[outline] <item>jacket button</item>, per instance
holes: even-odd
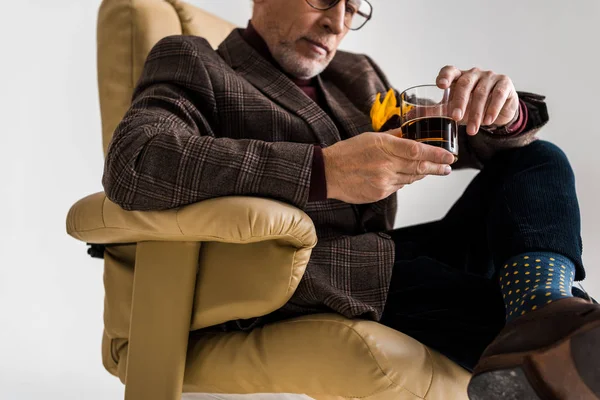
[[[378,235],[383,238],[387,239],[391,239],[391,236],[389,234],[382,232],[378,232]]]

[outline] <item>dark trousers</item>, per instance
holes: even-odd
[[[468,370],[472,370],[485,348],[505,325],[505,308],[497,280],[497,273],[506,260],[518,254],[534,251],[554,252],[569,257],[576,266],[576,280],[582,280],[585,274],[581,258],[580,216],[573,172],[566,156],[559,148],[548,142],[539,140],[523,148],[505,150],[496,154],[470,184],[464,193],[442,220],[426,224],[389,231],[396,244],[396,257],[389,294],[381,323],[400,331],[439,351]]]

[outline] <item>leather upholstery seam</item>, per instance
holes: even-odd
[[[346,325],[350,329],[351,329],[354,334],[359,337],[368,350],[371,356],[377,365],[382,374],[389,380],[390,384],[399,388],[417,397],[418,398],[423,399],[425,398],[418,395],[405,387],[400,385],[390,378],[387,374],[383,369],[378,361],[374,355],[371,349],[362,336],[358,333],[354,327]],[[376,392],[369,395],[370,396],[382,392],[382,391]]]
[[[118,367],[120,361],[120,357],[118,357],[118,350],[114,344],[115,339],[111,338],[109,338],[110,342],[110,356],[114,364]],[[129,340],[126,341],[129,342]]]
[[[433,385],[434,375],[435,369],[434,371],[433,361],[433,357],[428,347],[423,345],[430,360],[431,370],[431,378],[426,392],[424,396],[422,396],[426,399]]]
[[[178,209],[176,213],[175,212],[175,217],[177,224],[177,226],[181,234],[184,235],[183,231],[181,227],[180,220],[180,210],[182,209]]]
[[[294,252],[292,263],[289,280],[288,281],[288,286],[285,295],[287,297],[291,290],[292,284],[292,280],[294,276],[294,272],[296,264],[296,256],[299,250],[297,248]],[[293,296],[293,291],[292,294]]]
[[[425,399],[425,397],[420,396],[403,386],[397,383],[389,377],[387,373],[383,369],[378,361],[374,355],[370,347],[366,342],[364,338],[357,332],[355,328],[341,321],[329,320],[325,322],[340,324],[345,326],[353,332],[362,342],[367,349],[370,355],[376,364],[378,368],[384,377],[390,382],[390,386],[395,386],[411,394],[420,399]],[[323,320],[315,319],[304,319],[299,321],[282,321],[278,322],[278,325],[298,323],[307,322],[323,322]],[[364,399],[382,392],[387,389],[383,389],[378,391],[373,392],[365,396],[343,396],[344,398],[353,399]]]
[[[101,215],[102,225],[104,227],[99,229],[104,229],[106,228],[106,224],[104,216],[104,210],[107,198],[107,196],[104,196],[102,203],[101,210]],[[77,231],[80,232],[82,231]],[[96,229],[98,229],[97,227]]]
[[[205,236],[208,238],[189,240],[183,240],[186,241],[199,241],[197,242],[206,241],[214,241],[212,239],[221,239],[223,243],[238,244],[246,244],[250,240],[256,238],[268,238],[262,241],[275,240],[285,238],[290,238],[298,241],[303,249],[307,249],[311,245],[305,245],[300,239],[295,236],[289,235],[282,235],[274,236],[270,237],[261,235],[262,236],[252,236],[242,241],[231,241],[227,238],[215,236]],[[105,229],[113,229],[123,231],[128,231],[134,233],[147,233],[139,230],[132,230],[128,228],[112,227],[106,226],[99,228],[84,229],[74,230],[73,233],[87,233]],[[175,238],[180,237],[176,234],[155,233],[168,238]],[[151,241],[147,239],[143,239],[137,242],[147,241]],[[150,240],[153,241],[162,241],[160,240]],[[132,243],[131,241],[126,243]]]

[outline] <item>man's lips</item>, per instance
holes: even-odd
[[[311,44],[322,49],[327,53],[331,52],[330,51],[329,47],[326,45],[316,41],[311,40],[307,38],[304,38],[304,41],[305,40]]]

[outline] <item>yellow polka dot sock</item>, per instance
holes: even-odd
[[[499,278],[499,282],[506,307],[506,314],[507,322],[522,315],[535,310],[560,299],[572,296],[571,290],[575,273],[574,264],[567,258],[559,254],[540,252],[535,252],[518,255],[508,260],[502,267]]]

